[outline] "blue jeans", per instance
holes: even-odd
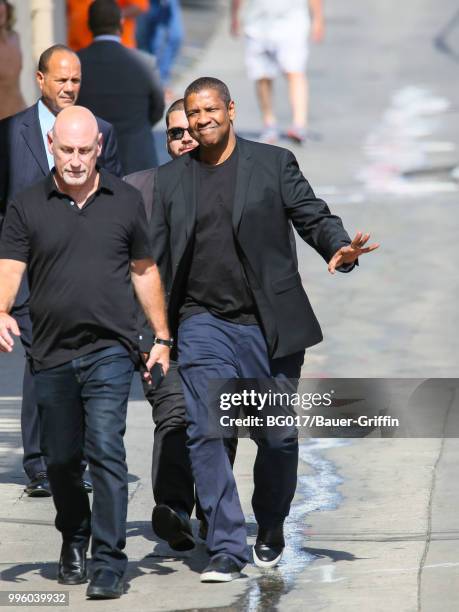
[[[107,566],[121,576],[125,571],[127,558],[123,550],[125,546],[128,491],[126,458],[123,438],[125,431],[127,405],[134,365],[126,349],[119,345],[88,354],[56,367],[36,372],[34,377],[40,421],[42,451],[47,464],[47,470],[56,509],[56,527],[61,533],[64,541],[87,545],[92,534],[92,570]],[[80,464],[84,454],[88,461],[94,490],[93,496],[92,517],[88,497],[82,485]]]
[[[222,438],[213,438],[208,436],[209,414],[209,382],[213,379],[236,379],[240,378],[257,379],[273,378],[280,379],[299,379],[305,351],[277,359],[270,359],[264,337],[258,325],[241,325],[225,321],[207,313],[190,316],[180,325],[178,333],[179,368],[184,384],[188,426],[187,432],[193,473],[199,498],[208,526],[207,547],[212,557],[224,554],[230,556],[241,568],[248,562],[245,521],[239,499],[235,480]],[[298,457],[297,431],[289,429],[273,437],[261,437],[257,431],[250,432],[258,447],[254,470],[254,490],[252,505],[258,525],[268,529],[281,524],[288,514],[296,488]]]
[[[162,84],[165,86],[169,83],[172,67],[182,43],[184,35],[179,0],[157,1],[152,2],[150,10],[137,18],[137,28],[136,35],[138,48],[153,54],[156,58]]]

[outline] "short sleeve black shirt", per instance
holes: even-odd
[[[238,151],[236,147],[230,157],[221,164],[214,166],[199,162],[197,200],[197,215],[192,259],[187,286],[186,297],[180,313],[182,320],[190,316],[207,310],[223,319],[243,324],[253,324],[257,322],[255,305],[238,253],[233,230],[232,219],[237,173]]]
[[[130,261],[151,257],[145,212],[140,192],[101,169],[98,189],[80,209],[70,197],[58,190],[52,173],[45,179],[15,197],[8,208],[0,242],[0,258],[26,262],[30,289],[30,310],[33,327],[33,338],[31,356],[36,370],[54,367],[91,352],[120,343],[131,351],[135,349],[137,341],[136,318],[136,304],[130,276]]]

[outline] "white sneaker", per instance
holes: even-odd
[[[216,582],[228,582],[241,577],[241,574],[239,568],[233,559],[226,555],[220,555],[211,559],[208,565],[201,574],[200,579],[201,582],[211,583]]]
[[[282,557],[285,544],[283,529],[283,524],[280,524],[274,528],[268,529],[260,527],[259,528],[256,542],[253,548],[253,556],[255,565],[261,568],[271,568],[276,566],[280,561]]]

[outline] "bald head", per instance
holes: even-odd
[[[68,185],[82,185],[94,177],[96,161],[101,152],[102,144],[102,136],[99,132],[96,118],[88,109],[78,106],[72,106],[61,111],[57,117],[53,129],[48,135],[48,142],[49,150],[53,154],[57,175]]]
[[[55,120],[53,131],[54,136],[61,136],[61,138],[86,139],[91,138],[96,139],[99,133],[97,121],[93,113],[85,107],[79,106],[72,106],[61,111]]]

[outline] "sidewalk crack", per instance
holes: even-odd
[[[425,535],[425,544],[423,553],[420,562],[417,574],[417,611],[422,612],[422,577],[428,554],[432,537],[432,508],[437,476],[437,469],[443,456],[445,444],[445,437],[446,425],[453,404],[456,396],[456,394],[453,390],[450,402],[443,422],[442,439],[439,453],[432,470],[432,479],[430,488],[429,499],[427,510],[427,529]]]

